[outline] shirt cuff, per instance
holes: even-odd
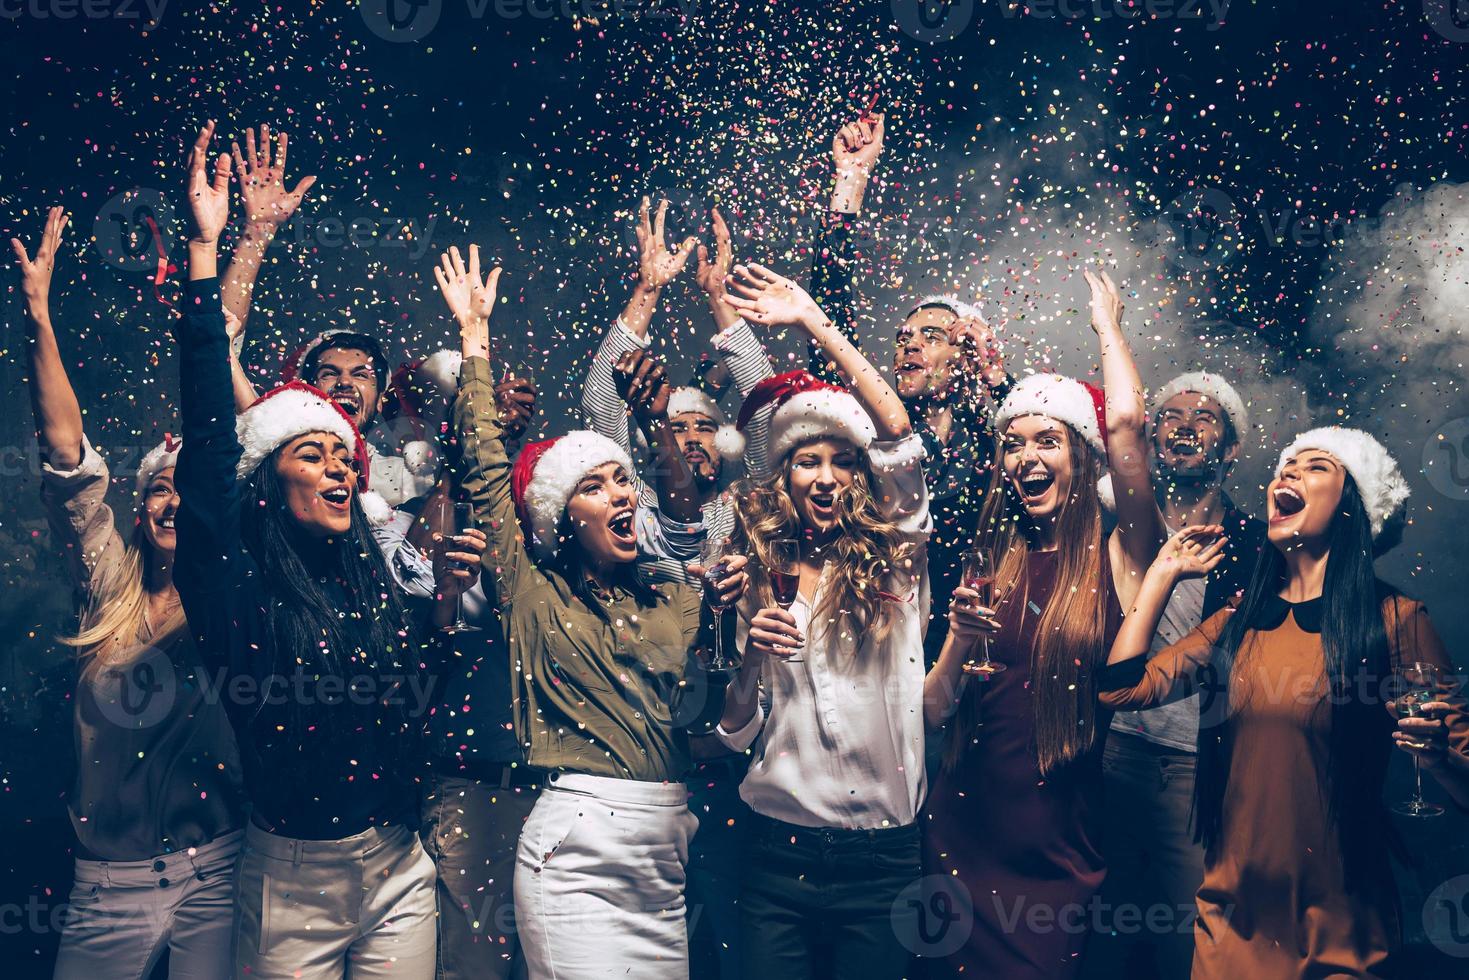
[[[460,374],[460,384],[461,388],[477,380],[493,387],[493,372],[489,361],[482,357],[474,356],[463,359]]]
[[[185,280],[185,297],[190,300],[205,300],[212,296],[217,300],[220,293],[220,284],[217,276],[200,279],[191,279]]]
[[[623,320],[620,315],[615,322],[614,329],[618,330],[624,335],[625,339],[640,349],[647,349],[651,344],[651,337],[639,337]]]
[[[713,735],[735,752],[743,752],[752,745],[762,728],[765,720],[763,707],[757,702],[756,709],[749,722],[734,732],[727,731],[722,724],[715,727]]]
[[[101,457],[84,433],[82,437],[81,456],[76,467],[66,470],[56,469],[47,459],[42,459],[41,468],[43,480],[53,483],[64,483],[81,478],[109,477],[108,471]]]
[[[927,457],[927,451],[920,436],[915,430],[900,439],[892,441],[879,440],[871,444],[868,449],[869,464],[874,471],[889,473],[918,465]]]
[[[731,349],[739,338],[739,335],[747,331],[754,332],[747,321],[740,319],[727,328],[716,333],[711,339],[711,344],[716,351],[725,351]]]
[[[1110,691],[1130,689],[1137,686],[1144,679],[1148,657],[1144,655],[1135,657],[1113,664],[1104,666],[1097,678],[1098,691]]]

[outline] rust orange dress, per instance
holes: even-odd
[[[1397,901],[1386,841],[1389,825],[1385,805],[1380,816],[1385,845],[1365,859],[1365,872],[1350,890],[1346,884],[1337,828],[1328,813],[1324,774],[1329,771],[1330,709],[1321,635],[1321,599],[1293,605],[1277,599],[1241,642],[1231,683],[1226,739],[1231,746],[1229,778],[1224,792],[1220,841],[1198,893],[1193,980],[1263,980],[1323,976],[1381,976],[1400,940]],[[1175,700],[1194,690],[1196,672],[1207,663],[1232,608],[1217,612],[1186,637],[1142,664],[1113,665],[1109,686],[1123,682],[1117,668],[1130,666],[1140,678],[1133,685],[1104,692],[1101,700],[1115,708],[1145,708]],[[1450,662],[1421,602],[1390,595],[1382,605],[1392,664],[1418,660],[1450,669]],[[1393,748],[1390,734],[1396,724],[1385,708],[1381,747],[1360,760],[1360,774],[1380,795]],[[1469,753],[1469,718],[1458,712],[1449,717],[1451,751]]]

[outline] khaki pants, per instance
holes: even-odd
[[[235,976],[241,980],[340,980],[345,977],[402,980],[433,980],[435,951],[434,867],[413,831],[404,826],[373,828],[347,839],[326,841],[296,840],[269,833],[249,825],[236,883]]]
[[[539,787],[504,787],[475,779],[435,774],[425,782],[420,839],[437,866],[438,924],[438,980],[505,980],[525,973],[514,916],[513,887],[516,851],[520,833],[539,795]]]
[[[516,919],[531,980],[583,980],[588,977],[651,980],[687,980],[689,975],[685,896],[685,865],[697,821],[687,807],[684,783],[661,784],[576,774],[552,773],[520,836],[514,886]]]
[[[169,955],[169,973],[171,980],[218,980],[228,974],[233,916],[233,874],[244,833],[236,830],[198,848],[134,862],[75,861],[75,879],[54,974],[55,980],[135,980],[149,975],[166,950]]]

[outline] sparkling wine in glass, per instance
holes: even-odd
[[[721,601],[718,583],[728,575],[727,559],[731,556],[727,550],[725,542],[718,539],[707,539],[701,553],[701,563],[704,569],[701,582],[706,602],[714,615],[715,643],[714,654],[708,666],[710,672],[728,672],[738,668],[738,663],[727,657],[724,651],[723,614],[729,607]]]
[[[777,539],[770,544],[770,565],[766,569],[775,602],[781,609],[788,610],[794,605],[799,596],[800,572],[800,554],[799,541],[795,539]],[[783,659],[790,663],[803,662],[802,658],[794,656]]]
[[[992,608],[993,598],[993,573],[985,553],[978,549],[969,549],[961,553],[961,569],[962,585],[979,593],[979,603],[987,608]],[[980,658],[976,660],[971,658],[962,665],[961,669],[965,674],[991,675],[1004,671],[1007,665],[990,660],[988,636],[982,636],[979,640]]]
[[[460,536],[475,526],[475,522],[473,504],[466,502],[454,502],[453,507],[453,536]],[[442,628],[442,633],[455,634],[481,631],[480,627],[474,626],[466,621],[464,616],[463,589],[456,596],[456,613],[454,622]],[[454,549],[458,544],[449,536],[445,536],[439,545],[447,552]]]
[[[1429,663],[1413,662],[1399,666],[1396,673],[1397,690],[1401,692],[1396,701],[1399,712],[1405,717],[1415,717],[1421,715],[1423,705],[1446,697],[1441,688],[1442,676],[1437,666]],[[1412,817],[1425,818],[1441,816],[1446,812],[1442,806],[1425,801],[1422,794],[1421,764],[1418,757],[1414,756],[1415,791],[1411,799],[1395,804],[1392,808],[1394,812]]]

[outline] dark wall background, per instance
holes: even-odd
[[[146,276],[151,214],[175,260],[182,258],[183,151],[204,118],[219,118],[223,142],[262,121],[291,133],[290,174],[320,176],[297,222],[279,237],[258,289],[246,360],[266,380],[285,354],[323,326],[355,324],[382,333],[397,356],[421,355],[452,340],[429,271],[440,250],[477,240],[507,266],[494,328],[504,366],[536,375],[545,433],[568,428],[588,350],[623,302],[634,267],[630,214],[641,193],[670,197],[669,238],[707,233],[706,207],[720,204],[737,232],[737,252],[804,277],[811,215],[828,191],[830,133],[876,94],[888,115],[888,149],[869,197],[862,250],[866,341],[878,349],[916,295],[946,288],[980,300],[999,325],[1013,371],[1095,368],[1079,268],[1102,261],[1130,288],[1128,322],[1148,382],[1199,366],[1229,373],[1248,394],[1256,424],[1232,489],[1253,508],[1278,447],[1307,425],[1340,420],[1379,432],[1411,473],[1414,523],[1382,574],[1428,603],[1457,656],[1469,637],[1458,602],[1469,495],[1469,406],[1462,385],[1469,283],[1465,89],[1469,20],[1446,2],[1334,5],[1232,2],[1225,12],[1187,2],[995,4],[710,2],[530,4],[433,0],[298,5],[168,2],[152,25],[141,2],[72,6],[63,0],[0,4],[0,53],[10,67],[0,105],[0,236],[36,241],[47,205],[63,203],[74,215],[53,286],[54,319],[94,440],[122,474],[175,423],[169,315]],[[57,939],[50,923],[69,889],[69,657],[51,639],[67,626],[72,597],[41,517],[16,276],[2,273],[9,296],[0,361],[0,810],[8,836],[0,855],[0,928],[10,975],[45,971]],[[1469,895],[1463,819],[1401,825],[1418,865],[1403,872],[1405,925],[1424,958],[1469,951],[1446,906]],[[670,290],[655,334],[678,375],[691,368],[711,331],[690,275]],[[794,356],[798,346],[772,336],[777,356]],[[1388,793],[1407,792],[1401,766]]]

